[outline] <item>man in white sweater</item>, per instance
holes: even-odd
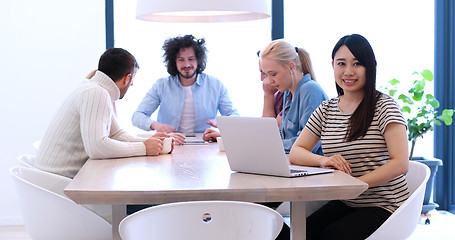
[[[170,136],[164,133],[158,133],[147,139],[131,135],[120,128],[115,117],[113,109],[113,102],[122,98],[133,83],[134,76],[139,67],[133,55],[121,48],[112,48],[105,51],[99,61],[98,69],[92,78],[75,89],[64,102],[56,114],[41,142],[35,163],[36,168],[68,177],[73,178],[88,158],[98,159],[150,155],[158,155],[163,147],[163,139]]]

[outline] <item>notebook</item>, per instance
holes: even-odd
[[[327,169],[316,167],[307,167],[290,165],[284,150],[277,124],[276,119],[272,118],[252,117],[222,116],[217,116],[217,121],[226,154],[231,170],[239,172],[288,177],[294,177],[333,172],[333,169]]]

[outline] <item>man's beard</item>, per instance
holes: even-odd
[[[181,74],[183,73],[179,71],[179,76],[184,77],[182,78],[190,79],[196,75],[197,73],[197,71],[195,71],[191,73],[185,74]]]

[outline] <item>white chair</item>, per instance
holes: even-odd
[[[22,154],[17,156],[17,159],[22,166],[27,167],[33,168],[34,167],[34,163],[36,156],[34,155],[30,155]]]
[[[18,166],[10,169],[10,172],[13,178],[27,231],[31,238],[35,240],[78,240],[82,239],[89,240],[105,240],[112,239],[112,227],[110,223],[103,218],[84,207],[75,203],[63,194],[63,190],[67,183],[67,178],[54,174],[27,167]]]
[[[99,215],[111,223],[112,221],[112,209],[111,205],[92,205],[84,204],[86,205],[82,205],[95,213]],[[22,154],[24,155],[18,155],[17,158],[20,164],[25,167],[33,168],[38,170],[40,170],[34,167],[34,163],[36,156],[34,155],[28,155]],[[68,185],[71,180],[70,178],[62,176],[60,176],[54,180],[59,182],[57,185],[61,187],[61,192],[59,193],[65,197],[66,197],[63,193],[63,189]]]
[[[128,216],[122,220],[119,226],[119,231],[120,235],[123,240],[143,240],[147,239],[174,240],[202,240],[206,239],[229,240],[253,240],[258,239],[262,240],[275,239],[278,235],[282,227],[283,222],[281,215],[274,210],[259,204],[245,202],[225,201],[200,201],[198,202],[184,202],[164,204],[148,208],[137,212]]]
[[[409,166],[409,170],[406,176],[409,190],[411,195],[374,233],[367,238],[367,240],[400,240],[407,239],[414,231],[419,221],[421,211],[422,207],[426,184],[430,175],[430,169],[424,164],[410,160]]]

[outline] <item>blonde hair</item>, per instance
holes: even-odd
[[[268,58],[273,59],[281,63],[286,65],[290,62],[293,62],[298,70],[305,74],[310,74],[312,80],[316,80],[316,79],[309,54],[305,49],[301,48],[294,47],[283,39],[278,39],[273,41],[264,48],[260,53],[260,58]]]
[[[95,74],[97,70],[92,70],[86,77],[87,79],[91,79]]]

